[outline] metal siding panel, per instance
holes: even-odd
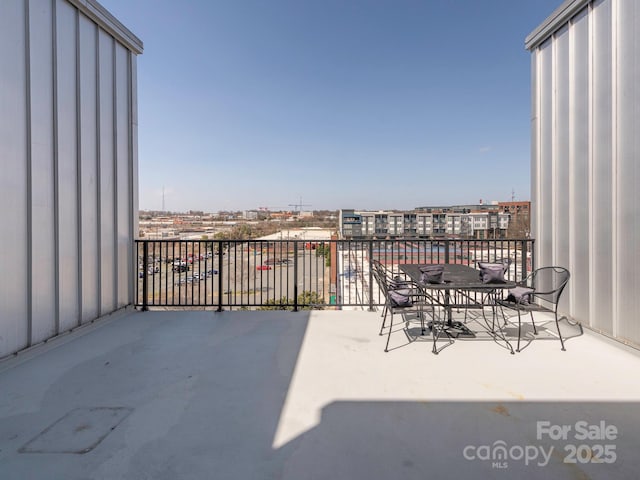
[[[132,259],[130,285],[130,297],[133,299],[135,295],[134,286],[138,281],[135,275],[137,264],[137,253],[136,246],[133,240],[138,237],[139,227],[139,221],[138,214],[139,208],[138,185],[138,123],[137,100],[137,56],[132,54],[130,57],[130,78],[131,98],[130,102],[131,114],[131,157],[130,161],[131,177],[130,181],[131,197],[131,231],[130,235],[132,239],[131,250]]]
[[[555,98],[555,123],[554,133],[555,145],[554,150],[553,183],[554,199],[553,197],[554,246],[553,265],[570,268],[570,255],[569,251],[570,233],[570,203],[569,199],[570,187],[570,178],[569,174],[570,162],[570,85],[569,81],[570,69],[570,55],[569,32],[568,27],[564,27],[557,32],[555,39],[555,50],[554,67],[556,91]],[[561,299],[560,309],[567,311],[569,307],[569,296],[565,295]]]
[[[101,314],[106,314],[116,309],[116,294],[114,290],[115,272],[115,229],[114,220],[115,216],[114,193],[115,186],[114,169],[114,121],[113,94],[114,90],[113,79],[113,39],[101,30],[99,36],[99,53],[98,57],[99,67],[99,146],[100,207],[100,265],[101,277],[100,282],[101,304]]]
[[[131,261],[131,243],[133,239],[130,236],[131,207],[129,183],[130,179],[129,156],[130,134],[129,127],[130,123],[129,100],[130,96],[129,85],[129,73],[128,52],[123,46],[116,44],[116,111],[117,141],[116,151],[117,165],[117,177],[116,181],[117,193],[117,257],[118,265],[117,269],[118,283],[117,301],[118,307],[126,306],[134,300],[129,297],[129,286],[132,273],[130,267]]]
[[[539,144],[540,140],[539,125],[539,97],[540,83],[538,74],[540,69],[538,66],[539,56],[537,48],[531,55],[531,83],[532,87],[531,92],[531,166],[530,170],[531,180],[531,207],[530,222],[532,237],[538,239],[538,202],[539,180]],[[539,245],[536,241],[534,256],[538,256]]]
[[[26,347],[28,343],[28,246],[27,229],[28,208],[27,199],[27,85],[25,9],[23,0],[0,1],[0,156],[4,173],[0,177],[0,192],[5,201],[0,202],[0,215],[5,225],[0,230],[0,270],[5,273],[0,276],[0,358]]]
[[[525,38],[525,47],[530,50],[533,49],[553,35],[556,30],[564,25],[589,3],[592,0],[565,0],[565,2],[561,5],[543,22],[532,32]]]
[[[97,150],[98,146],[97,105],[97,59],[96,55],[97,41],[97,25],[81,15],[79,20],[80,50],[80,115],[81,119],[79,127],[81,151],[81,190],[80,194],[82,241],[81,249],[82,273],[82,322],[91,321],[99,316],[99,277],[100,273],[98,227],[98,189]]]
[[[56,15],[57,28],[56,54],[57,66],[58,175],[59,265],[59,296],[60,330],[64,331],[77,326],[79,315],[78,307],[80,286],[78,276],[79,247],[78,242],[78,220],[77,209],[79,199],[77,192],[77,96],[76,73],[76,10],[65,0],[57,0]]]
[[[54,100],[53,81],[52,24],[52,3],[48,1],[32,1],[30,3],[29,27],[30,33],[31,109],[32,197],[32,343],[42,341],[54,335],[56,322],[56,298],[55,250],[54,171],[54,145],[53,104]]]
[[[638,319],[636,299],[640,286],[640,197],[638,193],[640,182],[640,137],[638,133],[640,126],[640,90],[637,82],[640,77],[640,8],[635,1],[620,2],[618,41],[618,64],[619,82],[618,111],[618,171],[617,175],[618,191],[618,214],[616,220],[618,231],[618,309],[617,316],[619,329],[617,335],[640,345],[640,323]]]
[[[568,287],[572,301],[571,316],[585,324],[589,324],[589,287],[590,283],[589,272],[590,257],[589,230],[589,122],[589,34],[588,9],[584,9],[574,20],[572,28],[571,101],[572,106],[570,124],[571,140],[571,177],[571,213],[569,222],[571,226],[571,279]]]
[[[592,313],[592,325],[608,333],[613,334],[612,272],[612,223],[612,149],[613,145],[612,132],[612,82],[611,78],[612,56],[611,3],[606,1],[596,1],[593,10],[594,21],[593,82],[593,182],[593,268],[592,272],[594,309]]]
[[[114,17],[101,5],[95,0],[66,0],[79,10],[82,15],[87,17],[94,23],[98,25],[100,29],[105,31],[116,39],[119,43],[124,45],[129,49],[137,54],[142,53],[143,47],[142,41],[138,38]]]
[[[553,101],[554,97],[553,90],[553,44],[549,41],[541,46],[539,52],[540,57],[539,68],[539,99],[540,111],[539,123],[540,127],[539,162],[538,176],[539,180],[538,215],[538,221],[536,242],[538,243],[539,253],[537,257],[537,267],[552,265],[553,261],[553,133]]]

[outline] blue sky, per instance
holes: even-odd
[[[312,209],[410,209],[424,205],[477,203],[480,199],[505,201],[530,199],[530,56],[524,47],[524,38],[563,2],[552,0],[101,0],[102,5],[144,42],[144,52],[138,59],[139,158],[140,209],[161,209],[163,186],[166,210],[242,210],[268,206],[277,210],[302,201]]]

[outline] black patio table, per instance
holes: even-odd
[[[451,337],[463,336],[472,337],[476,335],[462,322],[452,320],[452,308],[483,308],[483,314],[489,333],[503,340],[513,354],[513,349],[508,341],[495,327],[495,295],[498,290],[516,288],[516,283],[509,280],[499,283],[482,283],[479,270],[469,266],[460,264],[444,264],[442,283],[426,283],[422,281],[422,273],[421,268],[429,264],[402,264],[398,267],[423,289],[433,291],[444,294],[431,296],[441,306],[446,310],[446,325],[439,329],[435,328],[432,321],[432,331],[434,335],[434,342],[433,353],[438,353],[436,343],[441,331],[445,332],[452,343]],[[491,325],[485,320],[484,313],[484,306],[492,307],[493,313],[493,319]],[[471,292],[479,293],[480,301],[474,294],[473,298]],[[455,294],[452,300],[452,290]]]

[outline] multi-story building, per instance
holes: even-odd
[[[499,202],[498,205],[501,212],[509,214],[510,218],[508,235],[512,238],[527,238],[530,234],[531,230],[530,223],[530,219],[531,201],[512,201],[510,202]]]
[[[343,238],[390,238],[405,237],[428,238],[460,237],[481,239],[488,238],[506,238],[509,225],[510,213],[501,211],[498,204],[475,206],[471,205],[443,207],[423,207],[410,211],[358,211],[351,209],[344,209],[340,211],[339,222],[339,231]]]

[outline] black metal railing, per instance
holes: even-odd
[[[136,306],[145,310],[151,307],[206,308],[221,310],[225,308],[256,309],[298,309],[359,307],[372,309],[383,304],[383,298],[376,286],[369,266],[373,258],[393,268],[402,263],[456,263],[475,266],[477,261],[493,261],[510,257],[511,265],[507,274],[510,279],[521,280],[536,265],[533,256],[534,239],[498,240],[398,240],[385,240],[136,240],[137,258]]]

